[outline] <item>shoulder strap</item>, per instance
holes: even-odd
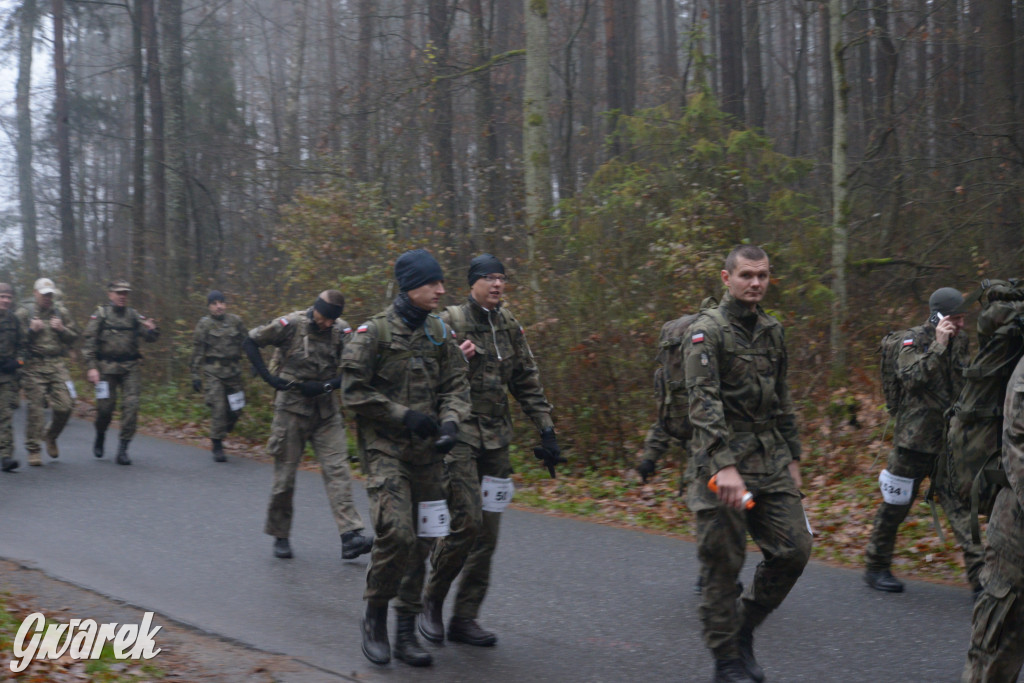
[[[460,333],[465,333],[466,321],[465,313],[461,305],[449,305],[445,308],[451,320],[453,328]]]

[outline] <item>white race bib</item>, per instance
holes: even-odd
[[[514,486],[512,480],[508,478],[498,478],[485,475],[481,483],[482,501],[482,510],[489,512],[494,512],[498,513],[503,512],[512,499],[514,492]]]
[[[231,411],[236,412],[241,410],[246,405],[244,391],[240,391],[235,393],[229,394],[226,397]]]
[[[71,398],[73,400],[77,398],[77,394],[75,386],[73,381],[69,380],[65,382]]]
[[[95,398],[98,400],[108,399],[110,397],[109,384],[107,381],[97,381],[95,385]]]
[[[436,501],[420,501],[418,511],[418,536],[426,538],[437,538],[449,536],[450,530],[450,517],[446,499]]]
[[[907,505],[911,502],[913,491],[914,479],[910,478],[900,477],[892,474],[887,470],[883,469],[879,476],[879,482],[885,503],[896,505]]]

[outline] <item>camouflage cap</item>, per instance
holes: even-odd
[[[111,281],[108,285],[108,291],[117,292],[130,292],[131,288],[130,284],[125,278],[121,278]]]

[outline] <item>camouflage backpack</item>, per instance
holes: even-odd
[[[895,417],[901,407],[903,396],[902,388],[898,380],[898,357],[907,335],[907,330],[891,331],[882,338],[878,351],[881,355],[880,370],[882,387],[887,410],[891,416]]]
[[[952,417],[949,428],[947,473],[950,492],[962,501],[970,500],[972,512],[972,530],[980,543],[977,515],[989,513],[996,494],[1006,478],[1001,469],[1002,429],[1002,412],[1007,382],[1024,350],[1024,282],[1013,280],[986,280],[967,301],[982,300],[982,308],[978,321],[979,349],[963,372],[965,383],[951,410]]]
[[[654,386],[658,409],[658,421],[664,431],[670,435],[685,442],[692,438],[693,430],[689,417],[689,408],[683,357],[683,345],[687,331],[699,314],[688,314],[664,323],[661,329],[656,360],[658,364],[654,374]]]

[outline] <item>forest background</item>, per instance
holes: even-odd
[[[211,287],[227,292],[231,309],[252,326],[309,304],[320,290],[337,286],[348,296],[345,318],[357,324],[390,301],[392,260],[407,248],[428,247],[446,268],[451,304],[462,300],[468,260],[484,250],[500,256],[513,276],[507,299],[527,329],[570,461],[570,478],[543,482],[533,464],[522,465],[519,500],[677,531],[688,529],[670,475],[639,487],[629,471],[655,410],[650,377],[659,326],[719,292],[724,253],[739,241],[763,245],[771,256],[774,282],[765,305],[787,325],[791,386],[801,408],[810,515],[824,532],[819,554],[853,557],[860,552],[877,496],[875,457],[887,451],[876,349],[884,332],[924,321],[928,293],[946,284],[970,291],[981,278],[1018,276],[1022,254],[1021,41],[1024,4],[1010,0],[288,0],[50,0],[9,0],[2,5],[2,56],[14,89],[2,105],[4,197],[0,273],[28,297],[37,275],[53,276],[82,325],[114,276],[133,282],[132,305],[159,320],[164,336],[146,355],[148,411],[168,421],[198,422],[203,410],[187,391],[191,333]],[[954,553],[920,522],[920,539],[900,561],[918,567],[955,567]],[[258,440],[269,423],[269,391],[252,381],[243,433]],[[519,420],[523,448],[535,438]]]

